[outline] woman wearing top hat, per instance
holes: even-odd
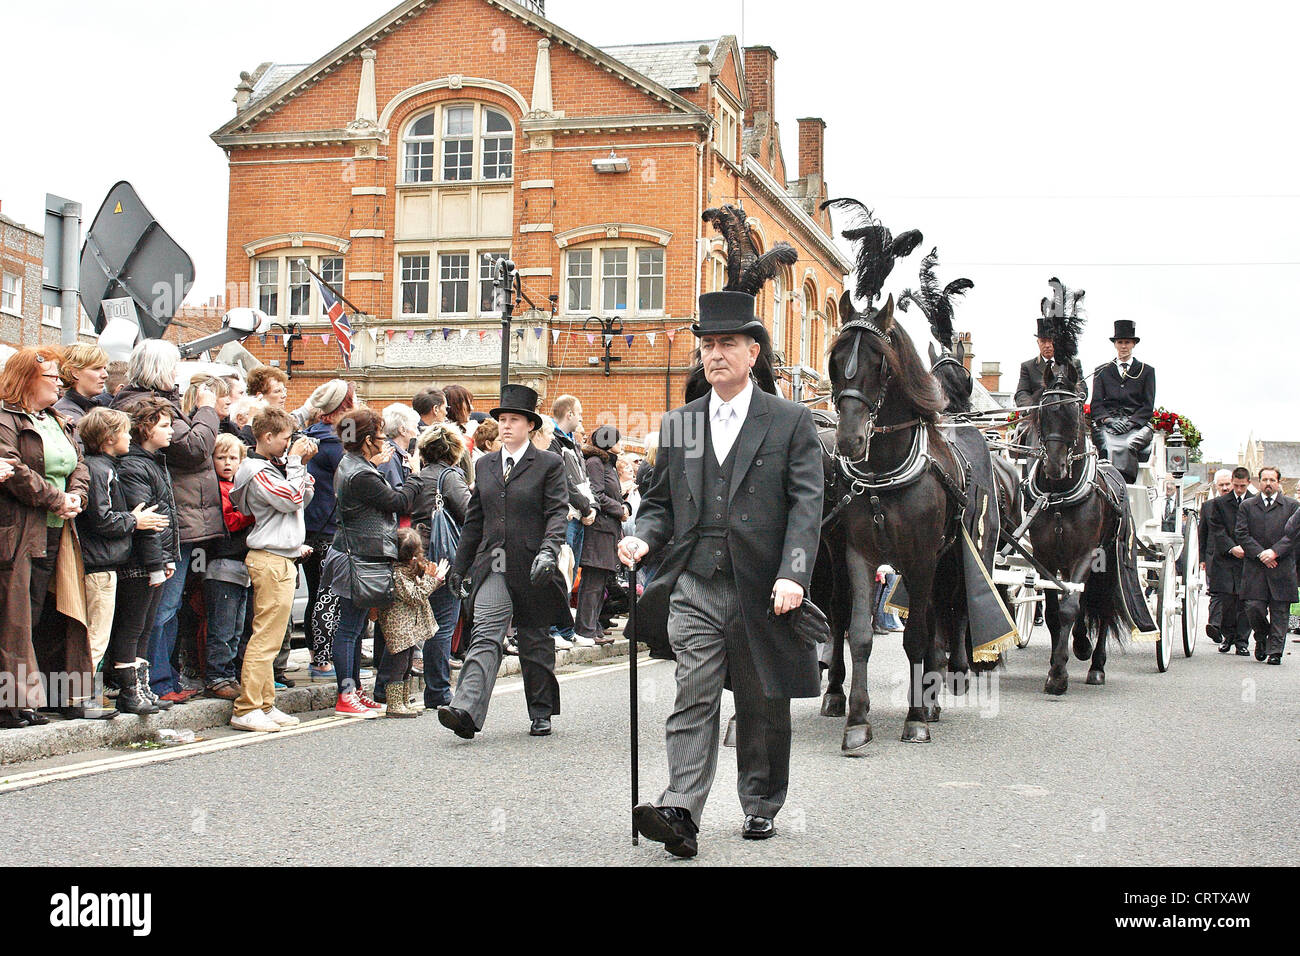
[[[452,702],[438,708],[439,722],[467,740],[483,729],[508,630],[514,623],[532,736],[550,735],[552,716],[560,713],[559,688],[554,675],[555,645],[549,627],[573,628],[567,590],[557,564],[567,525],[568,494],[561,456],[537,448],[530,439],[543,422],[536,410],[539,395],[523,385],[507,385],[502,388],[501,404],[489,413],[498,423],[501,448],[479,459],[468,512],[448,581],[454,592],[464,593],[472,621],[470,641]]]
[[[1094,370],[1092,398],[1090,405],[1094,440],[1099,456],[1110,460],[1130,484],[1136,483],[1139,464],[1148,459],[1154,434],[1150,424],[1156,402],[1156,378],[1154,368],[1133,357],[1133,349],[1140,341],[1132,320],[1115,320],[1112,341],[1118,357]]]

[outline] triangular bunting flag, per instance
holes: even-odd
[[[452,331],[450,328],[443,328],[442,331],[444,342],[448,339]]]
[[[629,333],[624,336],[626,342],[629,347],[631,347],[633,343],[634,338],[634,334]]]
[[[430,341],[434,334],[434,330],[430,329],[425,331],[425,338],[426,342]]]
[[[587,333],[586,338],[589,345],[594,344],[595,336],[591,333]]]
[[[535,337],[540,340],[542,337],[544,331],[542,327],[535,327],[534,329]]]
[[[468,333],[467,329],[462,328],[458,330],[459,334],[459,339],[463,341]]]
[[[657,333],[652,331],[647,333],[646,334],[649,343],[652,347],[655,343]]]
[[[481,343],[485,339],[486,330],[478,330],[478,338]]]
[[[557,343],[562,330],[557,329],[551,329],[553,343]]]
[[[415,334],[414,330],[407,329],[406,332],[406,337],[408,342],[412,342]]]
[[[522,340],[525,334],[523,329],[517,329],[516,332],[517,337]]]
[[[678,330],[676,329],[669,329],[665,330],[665,334],[669,342],[672,343]]]
[[[260,343],[263,347],[266,345],[268,336],[266,333],[262,333],[259,338],[260,338]]]
[[[388,341],[391,341],[394,335],[396,330],[392,329],[386,329],[385,334]]]
[[[330,337],[329,333],[321,333],[320,336],[322,344],[327,345]]]

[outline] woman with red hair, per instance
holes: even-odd
[[[0,616],[0,678],[8,685],[0,714],[0,727],[21,727],[49,722],[38,710],[48,704],[69,716],[105,716],[109,714],[91,703],[93,672],[87,631],[83,566],[74,519],[87,505],[88,471],[81,458],[71,426],[52,409],[59,397],[61,349],[57,347],[21,348],[8,359],[0,376],[0,454],[13,468],[12,476],[0,483]]]

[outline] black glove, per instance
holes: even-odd
[[[447,574],[446,579],[446,585],[450,590],[453,595],[462,600],[468,596],[468,588],[463,574],[455,569],[450,569]]]
[[[800,643],[807,647],[814,648],[830,639],[830,625],[825,615],[812,601],[805,597],[801,604],[784,615],[790,624],[792,636]],[[773,606],[769,604],[768,613],[769,620],[779,620]]]
[[[535,588],[547,583],[558,570],[556,558],[550,550],[542,549],[537,555],[530,569],[530,582]]]
[[[1117,435],[1122,434],[1131,430],[1130,422],[1128,418],[1120,417],[1114,417],[1103,423],[1106,430]]]

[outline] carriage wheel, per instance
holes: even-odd
[[[1147,598],[1152,610],[1152,615],[1159,632],[1159,636],[1156,646],[1156,661],[1159,672],[1163,673],[1168,670],[1172,658],[1174,631],[1171,620],[1166,619],[1166,612],[1173,610],[1176,596],[1176,577],[1171,562],[1167,559],[1153,583],[1155,587],[1155,593]]]
[[[1030,640],[1034,626],[1036,611],[1040,604],[1037,592],[1020,586],[1017,590],[1013,599],[1016,607],[1015,620],[1018,633],[1016,644],[1019,649],[1027,646]]]
[[[1185,539],[1183,551],[1185,570],[1183,582],[1182,613],[1182,634],[1185,656],[1189,658],[1193,655],[1200,626],[1200,612],[1201,598],[1204,587],[1204,575],[1199,562],[1199,529],[1195,516],[1189,514],[1185,519]]]

